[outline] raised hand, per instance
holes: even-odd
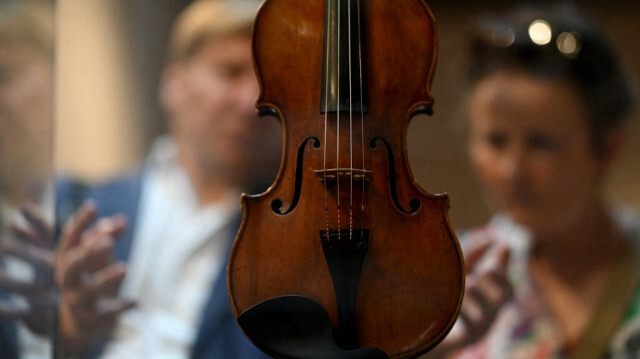
[[[507,269],[510,253],[508,248],[505,244],[497,243],[489,238],[481,238],[470,244],[465,254],[466,273],[465,292],[459,317],[448,336],[436,348],[421,358],[426,359],[441,358],[455,351],[475,343],[487,334],[502,307],[513,296],[513,288],[507,277]]]
[[[2,240],[0,246],[0,251],[3,255],[15,258],[28,266],[17,269],[24,275],[19,275],[7,267],[0,268],[0,290],[6,294],[23,296],[24,302],[8,299],[0,301],[0,318],[22,320],[30,330],[41,335],[49,334],[52,310],[54,309],[53,276],[53,232],[45,220],[40,210],[35,204],[27,203],[21,208],[20,217],[9,221],[10,235]]]
[[[55,260],[56,282],[60,290],[59,315],[59,331],[67,354],[80,353],[93,343],[107,335],[110,331],[121,313],[135,305],[134,301],[117,297],[118,288],[126,273],[126,266],[113,260],[113,248],[117,237],[126,228],[126,219],[120,215],[100,219],[94,226],[90,225],[96,218],[96,207],[89,202],[80,207],[77,213],[65,226]]]

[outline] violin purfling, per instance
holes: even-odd
[[[410,358],[424,353],[441,341],[451,328],[460,308],[464,285],[464,264],[459,245],[448,218],[449,196],[429,194],[416,183],[407,159],[406,134],[410,119],[420,113],[429,113],[433,102],[430,87],[436,63],[436,30],[433,16],[424,0],[266,0],[262,5],[254,24],[253,53],[261,93],[256,103],[261,115],[278,117],[284,132],[283,160],[276,180],[264,194],[243,197],[243,220],[230,254],[228,270],[228,288],[233,311],[244,331],[259,348],[276,358]]]

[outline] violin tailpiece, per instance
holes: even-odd
[[[319,231],[325,258],[330,271],[334,286],[338,308],[339,325],[335,336],[339,346],[345,349],[354,349],[358,347],[358,340],[356,324],[356,299],[360,275],[368,244],[369,229],[330,229],[328,234],[326,230]]]

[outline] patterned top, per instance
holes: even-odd
[[[562,358],[566,357],[565,349],[570,345],[555,322],[541,295],[536,289],[528,271],[528,263],[530,244],[530,234],[523,228],[518,226],[506,216],[497,215],[484,227],[472,230],[462,235],[461,240],[463,247],[474,241],[489,236],[510,246],[511,252],[507,276],[514,287],[514,296],[501,310],[488,334],[477,343],[453,354],[449,358],[462,359],[497,359],[506,358],[513,359]],[[604,358],[633,358],[640,357],[640,290],[636,289],[633,298],[620,327],[616,331],[610,342],[608,352]],[[629,211],[621,211],[614,216],[631,241],[636,253],[640,254],[640,216]],[[640,274],[640,267],[636,270]]]

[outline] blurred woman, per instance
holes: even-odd
[[[469,155],[489,203],[497,213],[485,227],[468,232],[462,239],[467,250],[467,289],[460,318],[449,337],[429,355],[435,357],[450,355],[456,358],[573,358],[634,357],[640,353],[640,324],[638,283],[640,243],[640,220],[632,213],[611,208],[603,197],[603,185],[620,150],[633,101],[628,79],[615,54],[601,33],[572,6],[520,9],[505,17],[484,22],[472,44],[472,62],[469,73],[470,89]]]

